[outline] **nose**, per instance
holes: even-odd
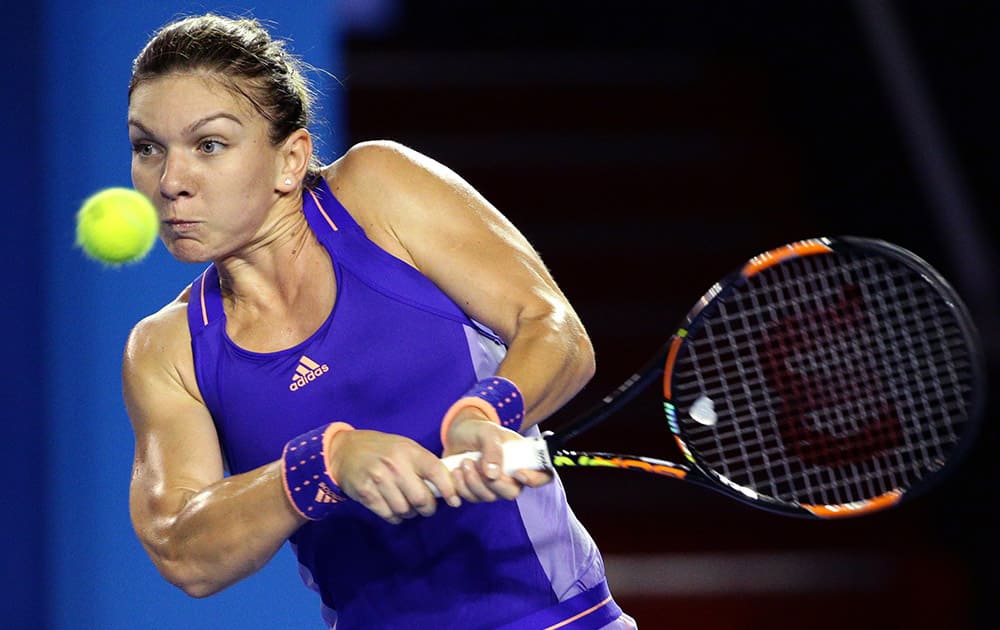
[[[160,194],[166,199],[173,200],[183,197],[192,195],[194,191],[190,168],[183,155],[173,152],[168,152],[164,164],[159,183]]]

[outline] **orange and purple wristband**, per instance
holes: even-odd
[[[493,376],[481,380],[462,397],[457,400],[445,414],[441,427],[441,442],[447,448],[447,434],[454,419],[463,408],[474,407],[483,412],[490,420],[503,427],[519,432],[524,419],[524,403],[522,395],[514,383],[503,377]]]
[[[317,428],[290,440],[285,446],[282,458],[282,475],[285,492],[292,505],[301,516],[310,520],[320,520],[326,517],[336,508],[337,504],[347,499],[337,483],[330,475],[326,463],[327,459],[326,454],[333,436],[342,431],[353,430],[351,425],[341,422],[335,422]]]

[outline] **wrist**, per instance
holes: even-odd
[[[524,419],[524,406],[523,397],[514,383],[504,377],[494,376],[481,380],[453,404],[446,413],[441,424],[441,444],[447,451],[448,445],[448,433],[455,423],[466,418],[480,416],[503,427],[519,432]]]
[[[336,435],[345,431],[354,430],[350,424],[340,422],[325,425],[294,438],[286,444],[282,456],[282,477],[286,495],[292,506],[299,515],[310,520],[320,520],[330,514],[336,505],[347,498],[343,493],[329,469],[329,450]]]
[[[354,431],[354,427],[344,422],[336,422],[327,426],[323,433],[323,456],[326,473],[339,488],[340,470],[339,465],[341,461],[339,454],[344,438],[348,432]]]

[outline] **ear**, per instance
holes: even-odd
[[[282,144],[279,150],[279,170],[275,187],[278,192],[286,194],[300,190],[311,160],[313,147],[311,136],[307,130],[299,129],[291,133]]]

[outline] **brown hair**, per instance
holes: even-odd
[[[284,41],[272,37],[259,21],[249,18],[230,18],[213,14],[178,19],[164,26],[155,33],[133,62],[128,97],[140,83],[173,73],[206,71],[229,88],[244,96],[269,123],[271,143],[278,145],[297,129],[308,129],[314,96],[312,87],[303,72],[306,65],[288,51]],[[311,158],[310,174],[315,175],[320,167],[315,153]]]

